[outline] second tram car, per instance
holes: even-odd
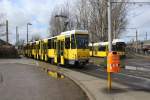
[[[108,42],[99,42],[97,43],[92,43],[94,44],[90,43],[89,45],[90,51],[90,56],[99,57],[106,57],[108,53]],[[122,57],[125,57],[125,49],[126,45],[125,42],[120,39],[114,39],[112,42],[112,50],[118,52],[116,53]]]

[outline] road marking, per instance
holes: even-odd
[[[118,74],[126,76],[132,77],[140,79],[145,80],[150,82],[150,79],[142,77],[139,77],[127,74],[119,73]]]
[[[150,68],[141,67],[129,66],[125,66],[125,69],[133,70],[146,71],[150,71]]]
[[[137,67],[131,66],[125,66],[125,69],[136,70],[137,70]]]

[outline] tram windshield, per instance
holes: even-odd
[[[99,45],[99,51],[106,51],[106,46],[105,45],[101,45],[100,47]]]
[[[114,44],[112,49],[115,51],[125,51],[125,48],[126,46],[124,42],[117,42],[115,46]]]
[[[87,49],[88,47],[89,39],[88,34],[77,34],[75,35],[76,39],[77,48],[80,49]]]

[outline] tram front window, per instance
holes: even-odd
[[[124,42],[119,42],[121,43],[116,43],[116,50],[119,51],[125,51],[125,46],[126,46]]]
[[[77,47],[79,49],[87,49],[88,48],[89,38],[87,34],[77,34],[76,36],[75,34]]]
[[[106,51],[106,46],[100,46],[99,49],[99,51]]]

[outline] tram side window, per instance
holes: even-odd
[[[65,38],[65,47],[66,49],[70,49],[70,37],[66,37],[68,38]]]
[[[65,42],[61,41],[61,45],[59,46],[61,46],[61,50],[65,49],[64,48],[64,43]]]
[[[47,44],[45,42],[44,44],[44,52],[46,53],[47,48]]]
[[[51,49],[54,49],[54,39],[52,39],[51,42]]]
[[[45,43],[42,43],[42,50],[45,50]]]
[[[93,49],[92,46],[89,46],[90,51],[94,50]]]
[[[51,49],[51,39],[49,39],[48,42],[48,49]]]
[[[39,49],[40,45],[39,47],[39,43],[37,46],[37,49]]]
[[[41,42],[39,42],[39,50],[41,47]]]
[[[33,49],[35,49],[35,43],[33,43]]]
[[[76,48],[75,43],[75,37],[73,33],[71,36],[71,48],[74,49]]]
[[[54,49],[56,49],[56,42],[54,42]]]

